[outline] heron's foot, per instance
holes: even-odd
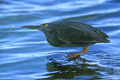
[[[80,56],[79,53],[77,53],[73,55],[68,58],[72,59],[76,58]]]
[[[86,46],[84,46],[82,51],[73,55],[69,57],[69,60],[74,59],[78,57],[83,53],[87,52],[88,51],[88,47]]]
[[[76,54],[72,55],[68,55],[67,58],[68,61],[72,60],[76,60],[79,56],[76,56]]]

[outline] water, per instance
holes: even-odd
[[[0,0],[0,80],[120,80],[120,41],[119,43],[120,37],[120,1],[118,0],[84,0],[86,1],[80,0],[44,0],[46,1],[40,0],[4,0]],[[78,52],[83,48],[79,47],[65,48],[54,47],[49,45],[46,41],[45,36],[42,32],[35,30],[22,28],[21,26],[30,25],[39,25],[44,23],[61,21],[63,20],[67,20],[78,21],[83,22],[89,24],[98,28],[104,32],[111,38],[108,39],[112,42],[108,44],[97,44],[90,46],[89,45],[89,50],[87,53],[83,54],[79,58],[75,60],[69,61],[66,60],[66,56]]]

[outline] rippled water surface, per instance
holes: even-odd
[[[0,80],[120,80],[120,1],[118,0],[0,0]],[[41,32],[37,30],[29,29],[22,28],[21,26],[30,25],[39,25],[44,23],[57,22],[61,21],[64,20],[69,20],[81,22],[89,24],[98,28],[107,34],[108,34],[109,38],[111,42],[107,44],[97,44],[90,46],[89,47],[89,51],[86,53],[81,55],[78,59],[69,61],[66,60],[66,56],[67,56],[80,51],[83,48],[79,47],[67,47],[63,48],[59,47],[54,47],[48,44],[46,40],[45,35]]]

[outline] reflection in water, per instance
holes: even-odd
[[[80,61],[76,61],[72,62],[75,64],[66,64],[71,62],[70,61],[66,62],[58,62],[55,60],[50,60],[50,62],[46,64],[47,68],[48,71],[51,72],[55,72],[53,73],[48,74],[45,76],[49,76],[51,77],[47,78],[47,80],[62,79],[78,79],[79,77],[79,80],[84,78],[85,79],[89,80],[88,79],[94,80],[92,79],[101,79],[99,71],[101,70],[97,69],[97,66],[96,68],[97,65],[92,65],[85,63],[90,61],[88,61],[84,59],[84,61],[83,59],[81,64]]]

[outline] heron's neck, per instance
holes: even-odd
[[[51,31],[45,31],[44,34],[45,34],[48,39],[53,32]]]

